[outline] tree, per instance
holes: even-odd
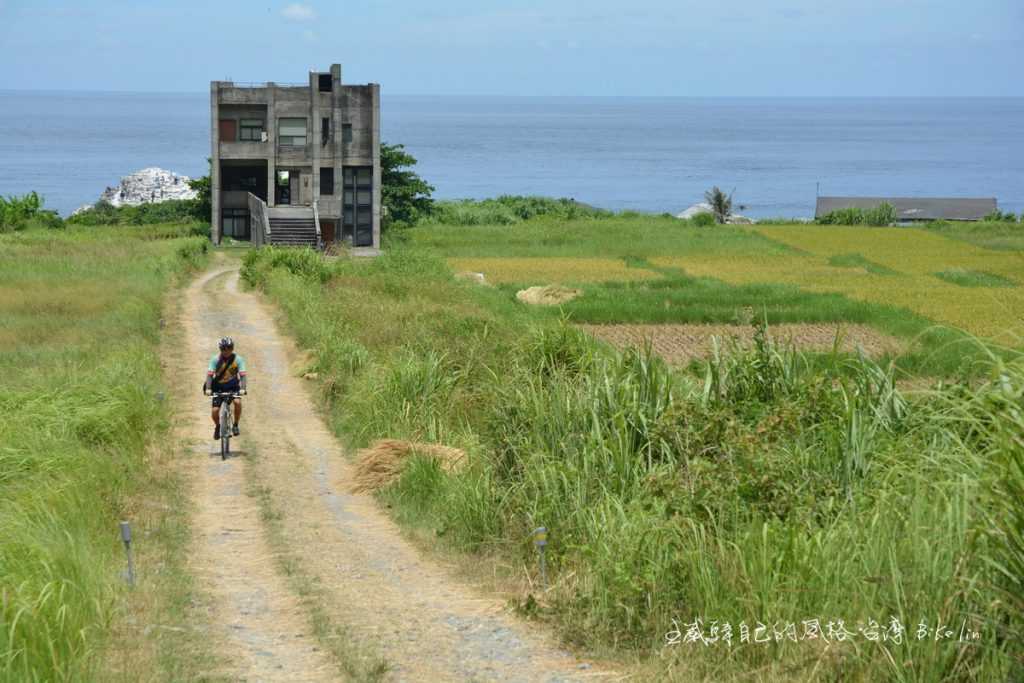
[[[716,220],[720,224],[724,224],[732,214],[732,194],[727,195],[716,186],[709,191],[705,192],[705,200],[711,207]]]
[[[435,188],[430,185],[415,172],[407,169],[417,164],[417,160],[405,150],[404,145],[382,143],[380,150],[382,204],[386,209],[386,219],[383,227],[394,225],[409,226],[415,224],[418,220],[434,212],[434,201],[431,196]]]
[[[210,221],[212,212],[211,187],[210,174],[188,180],[189,187],[198,193],[198,197],[194,200],[193,211],[196,218],[205,221]],[[208,166],[211,164],[210,158],[207,158]]]

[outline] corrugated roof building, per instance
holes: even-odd
[[[833,211],[849,208],[872,209],[886,201],[896,209],[897,222],[940,220],[976,221],[997,210],[997,202],[995,198],[927,198],[883,197],[822,197],[817,198],[815,217],[819,218]]]

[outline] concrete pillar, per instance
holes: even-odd
[[[267,148],[267,167],[268,179],[267,204],[269,208],[275,206],[276,188],[276,161],[277,147],[276,143],[277,117],[275,108],[276,94],[276,87],[271,83],[267,83],[267,120],[266,127],[268,135]]]
[[[215,244],[219,244],[221,240],[220,182],[219,133],[219,82],[214,81],[210,83],[211,125],[210,140],[211,144],[210,167],[211,221],[211,241]]]
[[[373,234],[373,247],[380,249],[381,205],[381,173],[380,146],[381,142],[380,135],[380,84],[370,84],[372,108],[372,157],[373,179],[373,204],[372,208]]]
[[[312,142],[311,167],[312,178],[311,182],[312,194],[311,203],[319,199],[320,170],[321,149],[322,149],[320,96],[319,87],[319,73],[310,71],[309,76],[310,106],[310,126],[311,130],[307,130],[307,139]]]
[[[331,110],[334,132],[330,145],[333,153],[334,183],[334,197],[341,205],[343,194],[343,168],[344,162],[343,125],[345,121],[343,112],[344,102],[344,96],[342,88],[342,73],[340,64],[332,64],[330,69],[332,76]],[[342,225],[343,210],[338,210],[337,235],[340,240]]]

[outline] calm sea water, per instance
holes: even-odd
[[[382,107],[383,138],[402,143],[420,160],[419,172],[436,186],[440,198],[487,197],[505,193],[566,196],[607,208],[678,212],[701,199],[703,191],[714,184],[732,192],[749,216],[811,216],[818,182],[822,194],[968,196],[996,196],[1003,210],[1024,212],[1024,98],[988,99],[762,99],[412,97],[384,96]],[[0,91],[0,195],[37,190],[62,214],[95,200],[100,192],[126,174],[147,166],[158,166],[189,175],[205,174],[208,145],[209,111],[207,94],[151,94]]]

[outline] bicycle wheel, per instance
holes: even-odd
[[[222,406],[220,415],[221,433],[221,454],[222,460],[226,460],[230,452],[230,431],[229,408],[226,401]]]

